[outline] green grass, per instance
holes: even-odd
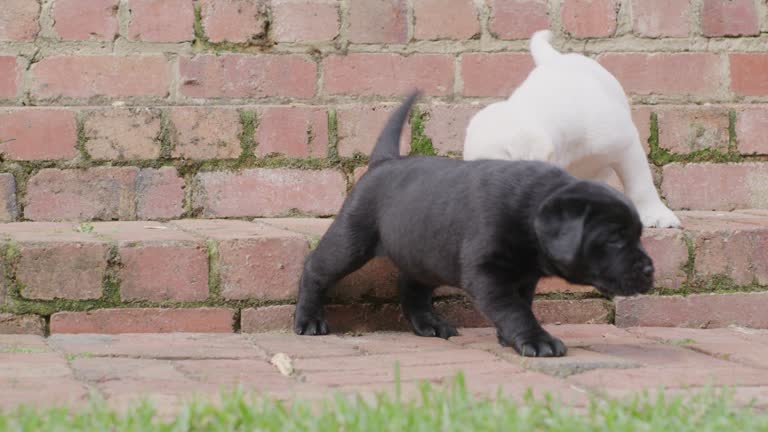
[[[726,391],[707,390],[688,398],[640,395],[632,399],[617,401],[593,400],[588,408],[580,412],[560,405],[551,398],[535,399],[529,395],[520,404],[501,396],[493,400],[473,397],[467,390],[460,375],[450,389],[441,389],[422,384],[420,397],[412,401],[399,400],[397,388],[394,396],[379,395],[373,400],[338,396],[315,404],[296,402],[288,404],[235,392],[225,395],[220,403],[194,402],[184,405],[175,418],[160,420],[150,404],[144,402],[120,414],[105,407],[102,402],[95,401],[81,411],[74,412],[63,409],[41,411],[25,408],[0,415],[0,431],[220,431],[482,431],[553,432],[566,431],[583,432],[592,431],[619,432],[642,431],[706,432],[713,431],[768,431],[768,415],[749,408],[734,408],[731,394]]]

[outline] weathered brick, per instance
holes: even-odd
[[[328,123],[328,114],[324,108],[289,106],[264,107],[260,112],[258,118],[258,127],[255,138],[257,145],[255,151],[256,155],[261,156],[277,153],[293,157],[305,157],[326,158],[328,151],[329,138]]]
[[[350,2],[348,14],[349,19],[348,40],[355,43],[402,43],[407,42],[407,8],[405,0],[358,0]]]
[[[470,120],[483,106],[475,104],[453,105],[435,103],[427,107],[427,112],[429,117],[426,123],[424,132],[432,141],[433,147],[441,153],[454,152],[461,154],[463,150],[463,146],[466,130]]]
[[[266,12],[266,3],[262,0],[201,0],[200,3],[202,22],[206,36],[210,42],[218,43],[227,41],[229,42],[242,43],[256,41],[265,36],[267,19]]]
[[[701,16],[702,33],[707,37],[756,35],[760,33],[758,13],[752,0],[731,0],[727,1],[717,0],[703,0]]]
[[[303,55],[291,54],[278,55],[260,54],[253,55],[231,54],[229,55],[200,55],[192,58],[182,57],[180,61],[181,93],[185,96],[203,98],[219,97],[238,98],[281,96],[303,98],[309,98],[315,95],[316,81],[316,64]]]
[[[271,300],[286,300],[295,298],[305,255],[309,252],[309,244],[304,236],[266,225],[237,221],[214,220],[214,221],[186,220],[175,223],[182,228],[203,235],[216,241],[218,254],[217,264],[221,279],[221,295],[227,299],[241,300],[248,299]]]
[[[568,33],[578,38],[607,37],[611,36],[615,33],[617,26],[617,20],[618,4],[617,0],[564,0],[561,7],[561,17],[564,29]]]
[[[243,309],[241,313],[241,332],[246,333],[252,333],[282,331],[292,329],[293,315],[296,307],[292,305],[275,305],[269,306]]]
[[[768,242],[768,225],[764,217],[747,214],[732,213],[690,212],[684,214],[685,226],[692,238],[695,257],[694,271],[697,281],[703,282],[706,289],[709,280],[723,276],[729,278],[733,283],[741,285],[751,284],[756,281],[761,284],[768,283],[768,256],[766,256],[766,246]]]
[[[654,280],[654,286],[671,289],[676,289],[680,288],[687,278],[684,268],[688,262],[688,248],[684,237],[682,231],[673,229],[646,229],[642,238],[642,243],[648,253],[653,260],[655,269]]]
[[[736,130],[736,134],[739,152],[743,154],[758,154],[763,155],[768,154],[768,139],[765,133],[768,128],[768,106],[764,105],[746,105],[737,109]]]
[[[242,134],[242,127],[238,110],[233,108],[219,107],[177,107],[172,109],[170,117],[174,127],[171,135],[172,149],[171,155],[176,158],[199,159],[233,159],[238,157],[241,152],[240,138]]]
[[[0,226],[0,232],[14,241],[19,254],[16,270],[16,277],[21,286],[20,294],[23,298],[42,300],[65,299],[96,299],[102,296],[102,285],[106,270],[108,255],[108,243],[85,233],[78,233],[70,224],[32,223],[13,223]]]
[[[0,313],[0,333],[5,335],[12,334],[35,335],[43,336],[45,333],[45,322],[42,317],[35,315],[16,315],[8,313]]]
[[[631,6],[632,10],[632,24],[634,33],[644,37],[685,37],[689,35],[691,27],[691,14],[692,12],[690,0],[632,0]]]
[[[340,172],[331,170],[314,171],[310,170],[278,169],[251,169],[238,172],[202,172],[195,177],[200,189],[195,191],[193,199],[193,208],[200,210],[205,217],[213,217],[280,216],[294,211],[318,216],[335,214],[342,204],[346,188],[346,182]]]
[[[98,167],[85,170],[42,169],[30,178],[27,189],[26,204],[24,214],[25,218],[35,221],[50,220],[112,220],[117,219],[126,220],[135,219],[136,214],[135,197],[135,184],[139,169],[132,167]]]
[[[768,95],[768,74],[762,73],[768,70],[768,54],[762,53],[733,53],[729,55],[731,82],[731,88],[736,94],[744,96],[763,96]]]
[[[507,40],[522,39],[527,39],[536,31],[549,28],[549,20],[546,0],[490,0],[489,4],[490,12],[489,28],[490,32],[498,38]]]
[[[338,36],[340,27],[339,16],[339,2],[335,0],[272,0],[272,36],[276,42],[294,42],[307,43],[331,41]]]
[[[74,115],[71,111],[55,109],[48,109],[24,108],[0,110],[0,149],[5,159],[16,160],[46,160],[69,159],[75,157],[77,153],[76,149],[77,139],[76,124]]]
[[[12,56],[0,56],[0,98],[13,98],[17,96],[18,89],[18,85],[20,82],[20,76],[19,69],[17,65],[16,57]]]
[[[534,63],[529,53],[469,53],[461,55],[461,74],[463,85],[463,96],[493,97],[509,97],[515,88],[519,86],[533,69]]]
[[[155,159],[160,156],[161,111],[156,108],[111,108],[86,111],[84,115],[85,149],[92,158],[98,160],[136,160]]]
[[[626,91],[631,94],[646,95],[651,94],[709,96],[718,91],[721,82],[720,59],[717,54],[707,53],[656,53],[652,54],[634,53],[610,53],[599,56],[600,63],[619,80]]]
[[[170,70],[167,60],[160,55],[113,56],[95,55],[93,56],[58,56],[45,58],[31,67],[31,93],[33,97],[42,98],[68,97],[73,98],[149,96],[165,97],[169,93],[170,79]]]
[[[675,153],[682,154],[705,149],[712,149],[724,152],[728,150],[729,140],[729,110],[725,108],[716,106],[712,107],[697,107],[671,106],[656,110],[657,114],[660,147],[667,149]]]
[[[10,222],[15,220],[18,215],[18,207],[16,197],[16,182],[13,174],[7,173],[2,173],[0,176],[0,222]]]
[[[640,139],[646,154],[649,154],[649,139],[651,135],[651,114],[653,110],[652,106],[636,105],[632,107],[632,115],[633,121],[639,133]]]
[[[136,211],[138,219],[172,219],[180,217],[184,213],[185,182],[183,178],[178,175],[176,168],[172,167],[162,167],[158,169],[142,169],[139,173],[137,179],[136,202]]]
[[[440,96],[452,94],[454,63],[452,56],[438,54],[415,54],[408,56],[390,53],[351,53],[347,55],[331,55],[323,61],[325,91],[331,94],[359,95],[400,96],[418,87],[427,95]]]
[[[730,210],[742,208],[765,208],[768,204],[768,196],[766,196],[766,182],[768,178],[768,165],[761,163],[717,164],[698,163],[696,164],[668,164],[663,169],[663,180],[661,186],[662,194],[673,209],[722,210]]]
[[[356,153],[361,153],[367,156],[371,153],[378,136],[382,129],[387,119],[397,107],[393,105],[354,105],[352,106],[342,106],[337,108],[338,153],[342,156],[352,156]],[[411,131],[410,125],[406,125],[403,129],[401,136],[401,154],[406,154],[410,151]]]
[[[414,35],[416,39],[434,40],[439,39],[449,39],[464,40],[472,38],[480,32],[478,15],[472,0],[416,0],[414,4],[414,18],[415,24]]]
[[[146,300],[151,301],[202,301],[208,297],[208,257],[204,242],[178,229],[157,223],[137,222],[107,222],[94,224],[94,233],[117,242],[121,265],[119,271],[121,300],[126,301]]]
[[[130,19],[128,31],[130,39],[148,42],[179,42],[190,41],[194,39],[193,25],[194,19],[194,13],[193,2],[186,0],[129,0]]]
[[[0,40],[11,41],[30,41],[35,39],[39,30],[38,17],[40,10],[40,2],[36,0],[4,0],[2,9],[0,7]]]
[[[536,289],[536,294],[561,293],[587,293],[596,292],[593,287],[585,285],[577,285],[571,284],[564,280],[558,277],[548,277],[540,279]]]
[[[768,328],[768,315],[764,313],[768,304],[768,293],[736,293],[732,294],[714,294],[692,295],[686,297],[678,296],[645,296],[630,298],[621,298],[616,301],[616,326],[623,327],[647,326],[652,327],[687,327],[716,328],[734,325],[752,328]]]
[[[544,324],[552,324],[556,323],[571,324],[602,324],[609,323],[613,312],[612,308],[609,302],[599,299],[565,300],[548,300],[538,299],[533,301],[533,309],[534,313],[540,322]]]
[[[117,17],[118,5],[118,0],[57,0],[53,6],[54,30],[60,39],[71,40],[113,40],[118,31],[118,21]]]
[[[171,333],[175,332],[198,333],[229,333],[233,331],[234,314],[232,310],[221,308],[165,309],[155,308],[143,308],[141,309],[103,309],[86,312],[58,312],[51,316],[50,330],[52,334],[69,333],[93,333],[108,334],[131,333]]]

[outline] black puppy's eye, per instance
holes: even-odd
[[[607,246],[611,248],[618,249],[625,247],[625,242],[620,238],[609,238],[606,243],[606,247]]]

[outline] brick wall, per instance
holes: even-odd
[[[551,281],[542,284],[536,312],[547,322],[611,322],[633,324],[706,326],[734,324],[764,327],[768,293],[721,294],[734,291],[765,291],[768,281],[766,261],[768,186],[768,33],[768,4],[753,0],[1,0],[0,19],[0,221],[41,221],[36,223],[0,225],[0,331],[60,331],[249,331],[289,327],[300,261],[324,229],[294,227],[296,219],[280,219],[280,233],[258,231],[264,222],[183,221],[147,228],[147,222],[74,224],[70,221],[203,219],[333,215],[365,167],[366,157],[386,117],[406,91],[419,86],[425,93],[404,134],[403,152],[458,156],[468,119],[485,104],[507,97],[532,68],[527,39],[534,30],[553,29],[557,48],[591,55],[615,73],[627,90],[662,196],[674,210],[751,210],[728,214],[685,213],[685,230],[648,230],[644,241],[657,263],[657,294],[697,294],[689,297],[652,296],[611,302],[598,298],[589,287],[574,287]],[[376,260],[342,286],[331,318],[335,329],[403,326],[394,303],[392,268]],[[464,325],[487,324],[461,301],[438,306]],[[746,303],[756,310],[746,314],[739,308]],[[355,309],[350,303],[372,301]]]
[[[768,206],[768,143],[762,130],[768,125],[768,62],[768,6],[760,0],[128,0],[5,0],[0,15],[0,165],[0,220],[118,220],[334,214],[361,166],[383,121],[404,92],[418,85],[426,94],[406,139],[420,141],[419,152],[449,155],[460,153],[467,118],[487,103],[507,96],[532,67],[526,40],[534,30],[548,27],[556,31],[558,48],[592,55],[619,77],[633,101],[638,126],[647,140],[662,194],[674,209],[710,209],[763,208]]]

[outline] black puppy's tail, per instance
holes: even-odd
[[[419,90],[412,91],[392,115],[391,114],[378,138],[369,160],[369,169],[387,160],[398,158],[400,155],[400,139],[405,122],[412,106],[421,93]]]

